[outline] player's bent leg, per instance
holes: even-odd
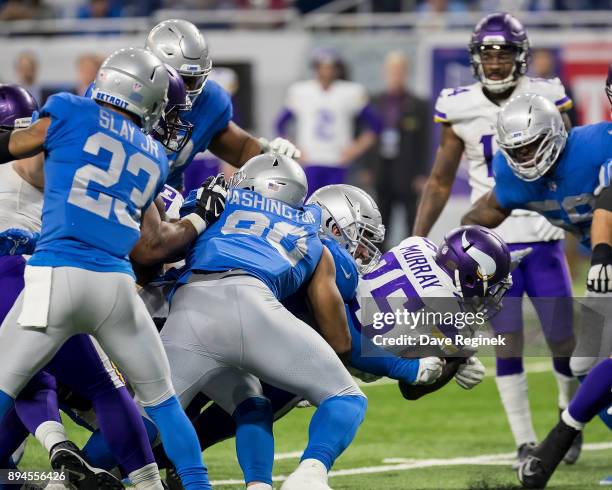
[[[138,400],[158,429],[167,454],[175,466],[186,489],[210,489],[207,472],[202,462],[200,449],[194,429],[181,407],[172,387],[168,360],[155,326],[142,301],[137,295],[133,281],[129,276],[122,274],[113,274],[115,277],[112,286],[116,292],[116,303],[113,309],[113,315],[100,325],[94,335],[104,350],[130,381]],[[125,349],[129,345],[136,345],[137,349]]]
[[[582,431],[585,425],[593,419],[597,413],[612,405],[612,358],[603,361],[593,368],[579,388],[574,398],[567,409],[563,413],[561,419],[535,451],[519,468],[518,477],[525,488],[544,488],[557,467],[572,444]]]
[[[111,362],[94,339],[82,334],[74,336],[66,342],[47,367],[58,379],[61,383],[70,387],[77,393],[91,401],[99,427],[112,453],[128,475],[133,475],[137,481],[142,468],[146,474],[154,460],[148,437],[139,410]],[[161,489],[161,483],[158,472],[151,482],[141,482],[137,488],[154,488],[156,483]],[[92,465],[109,470],[113,468],[104,467],[104,461],[98,462],[95,458],[89,460]],[[74,365],[80,366],[78,370],[74,370]]]

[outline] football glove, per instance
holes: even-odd
[[[587,280],[587,290],[591,292],[602,294],[612,292],[612,247],[604,243],[594,246],[591,262],[591,266],[588,273]]]
[[[434,383],[442,374],[445,362],[442,358],[432,356],[419,359],[419,366],[416,378],[414,382],[415,385],[428,385]]]
[[[29,255],[33,254],[37,242],[40,237],[40,233],[34,233],[27,230],[14,228],[10,228],[0,233],[0,256],[11,255]]]
[[[228,186],[222,173],[216,176],[212,176],[207,178],[197,192],[196,197],[196,204],[194,212],[185,216],[194,226],[200,234],[209,226],[216,222],[223,212],[225,208],[225,202],[227,195]]]
[[[485,368],[479,359],[473,356],[466,359],[465,363],[459,365],[455,378],[456,381],[459,386],[465,389],[471,389],[482,381],[485,375]]]
[[[293,143],[286,139],[278,137],[270,142],[266,139],[262,137],[258,139],[262,147],[263,153],[273,152],[282,155],[295,159],[299,159],[301,156],[301,152]]]

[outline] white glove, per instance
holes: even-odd
[[[436,357],[427,357],[419,359],[419,366],[416,378],[413,384],[418,385],[426,385],[433,384],[442,374],[445,362],[442,358]]]
[[[293,143],[286,139],[278,137],[270,142],[266,139],[262,137],[259,141],[265,153],[272,152],[282,155],[288,156],[290,158],[297,159],[301,157],[301,152]]]
[[[590,267],[587,279],[587,290],[596,293],[608,293],[612,292],[612,264],[595,264]]]
[[[460,365],[455,375],[455,380],[459,386],[465,389],[471,389],[483,380],[486,371],[484,366],[478,358],[473,356],[467,359],[466,362]]]

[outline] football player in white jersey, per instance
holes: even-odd
[[[510,97],[526,92],[539,94],[552,101],[562,113],[573,105],[559,79],[535,79],[525,76],[529,55],[529,42],[525,29],[517,19],[506,13],[494,13],[483,18],[474,29],[469,47],[472,69],[477,82],[468,86],[442,90],[436,103],[434,120],[442,124],[441,140],[432,171],[424,190],[416,217],[414,235],[427,236],[446,204],[462,155],[468,160],[472,202],[476,200],[494,186],[491,164],[495,149],[495,125],[500,107]],[[553,355],[553,369],[559,388],[559,410],[565,409],[577,386],[569,366],[569,358],[574,346],[571,301],[556,302],[548,298],[571,297],[572,292],[569,272],[563,249],[563,232],[535,213],[518,210],[496,230],[509,245],[511,251],[531,249],[530,253],[513,273],[513,287],[508,293],[504,309],[492,322],[494,332],[506,336],[506,347],[497,348],[497,385],[518,450],[518,459],[523,459],[533,449],[536,437],[531,418],[527,390],[527,381],[522,362],[523,346],[523,325],[521,299],[525,292],[531,297]],[[574,463],[579,456],[581,442],[579,438],[565,457],[567,463]],[[564,113],[564,121],[569,127],[569,120]]]
[[[345,183],[349,165],[375,143],[377,134],[383,129],[380,120],[368,103],[368,95],[365,88],[357,83],[340,79],[339,58],[337,53],[328,49],[320,49],[314,53],[313,62],[316,73],[315,79],[296,82],[289,89],[285,107],[277,119],[276,129],[279,136],[287,137],[288,124],[291,120],[295,120],[295,140],[302,153],[301,159],[307,176],[310,194],[327,185]],[[365,128],[358,136],[354,137],[356,120]]]

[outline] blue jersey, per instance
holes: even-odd
[[[190,111],[181,113],[181,119],[194,125],[190,139],[180,153],[171,155],[170,159],[171,171],[167,182],[171,187],[179,188],[183,187],[183,173],[197,154],[206,150],[212,138],[229,124],[233,114],[231,99],[228,93],[217,82],[208,79],[203,91],[197,98]]]
[[[39,266],[70,266],[96,271],[133,273],[128,256],[140,235],[141,210],[149,206],[163,185],[168,173],[168,162],[162,146],[129,119],[86,98],[62,93],[51,97],[41,110],[40,117],[49,117],[51,121],[44,143],[46,156],[44,165],[45,181],[41,237],[29,264]]]
[[[595,194],[599,188],[609,185],[612,171],[612,123],[607,122],[573,128],[570,132],[565,146],[552,170],[543,177],[531,182],[523,181],[513,173],[502,153],[498,151],[493,161],[493,168],[495,179],[495,195],[500,206],[506,209],[528,209],[540,213],[552,223],[574,233],[584,245],[590,246],[590,232]]]
[[[258,278],[267,285],[279,300],[293,294],[313,273],[321,257],[323,245],[318,237],[321,215],[320,207],[312,205],[297,209],[277,200],[267,198],[255,192],[243,189],[230,189],[226,202],[225,210],[219,219],[199,237],[187,255],[187,271],[224,271],[232,269],[241,269]],[[191,192],[182,209],[183,215],[191,210],[195,202],[195,191]]]
[[[343,299],[344,303],[347,303],[355,297],[359,279],[359,275],[355,261],[344,247],[334,240],[327,237],[321,237],[321,241],[331,254],[334,261],[336,272],[336,285]],[[283,300],[283,305],[295,315],[299,317],[303,314],[308,312],[308,306],[306,302],[306,283],[298,291]]]

